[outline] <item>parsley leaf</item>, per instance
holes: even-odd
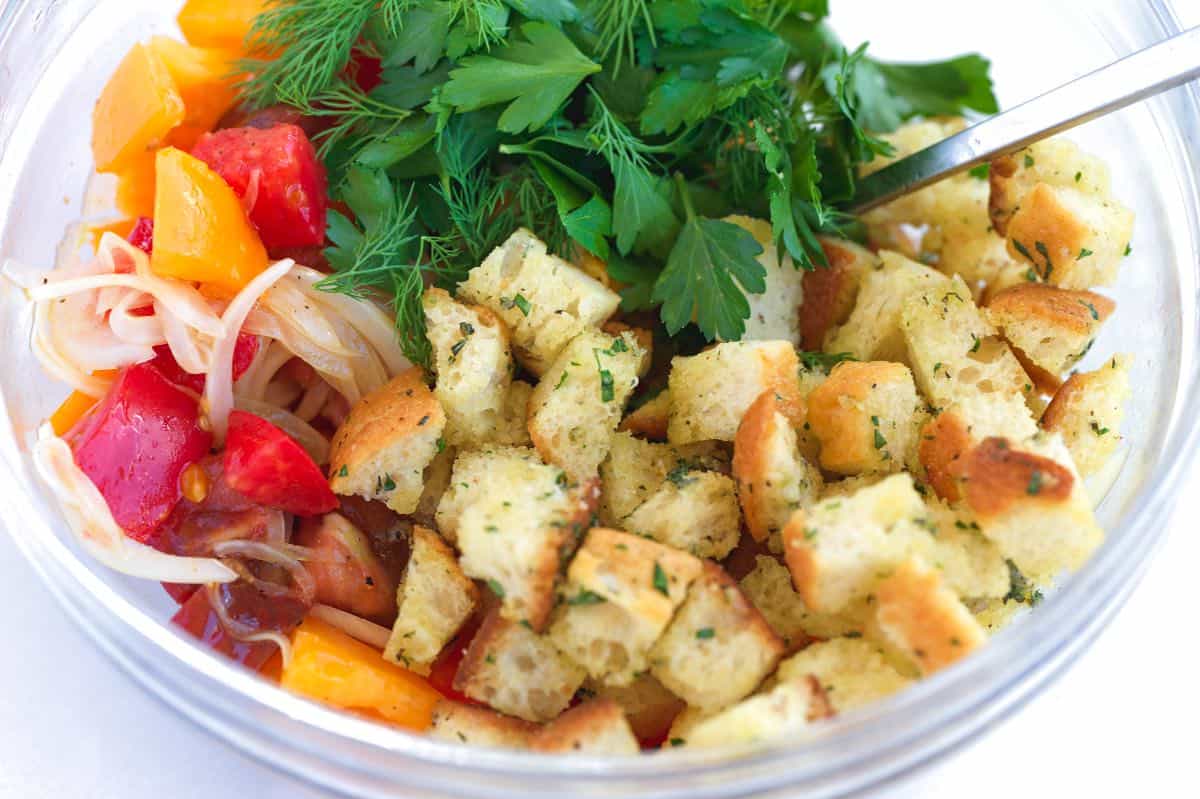
[[[666,573],[659,563],[655,560],[652,578],[652,584],[653,588],[665,596],[669,596],[669,581]]]

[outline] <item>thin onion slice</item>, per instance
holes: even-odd
[[[238,574],[216,559],[175,556],[164,553],[128,538],[114,520],[107,504],[97,488],[76,464],[69,446],[53,432],[48,423],[39,429],[32,455],[37,472],[59,501],[71,529],[81,547],[97,560],[115,571],[135,577],[165,582],[194,584],[231,582],[238,579]]]
[[[323,604],[314,604],[309,613],[316,618],[342,631],[359,641],[380,650],[385,649],[392,632],[387,628],[355,615],[331,606]]]

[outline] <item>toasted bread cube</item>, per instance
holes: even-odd
[[[909,362],[901,326],[901,310],[908,296],[919,292],[945,290],[950,285],[946,276],[931,268],[910,260],[894,252],[886,251],[880,254],[880,266],[864,275],[855,308],[843,326],[830,332],[826,340],[825,352],[848,353],[858,360],[869,360]]]
[[[1053,138],[1038,142],[1014,154],[1002,157],[993,162],[989,171],[990,194],[989,211],[994,228],[1002,237],[1007,235],[1009,221],[1033,186],[1041,183],[1054,187],[1069,188],[1097,198],[1108,198],[1111,194],[1111,181],[1108,167],[1101,159],[1083,152],[1071,141],[1061,138]]]
[[[809,351],[822,351],[828,331],[845,323],[853,311],[860,287],[866,275],[878,266],[878,257],[869,250],[846,240],[818,237],[827,263],[803,274],[803,302],[798,310],[802,349]]]
[[[652,674],[644,673],[627,685],[614,685],[599,681],[590,681],[583,686],[585,691],[590,689],[597,698],[609,699],[620,706],[636,737],[641,741],[661,740],[670,728],[675,718],[686,708],[686,704],[662,685]]]
[[[678,445],[710,440],[733,441],[742,418],[749,407],[764,391],[773,390],[780,397],[782,411],[794,425],[803,425],[804,413],[797,377],[799,364],[794,347],[787,341],[721,343],[695,356],[673,358],[669,381],[672,406],[668,432],[669,442]]]
[[[1116,304],[1106,297],[1092,292],[1063,289],[1043,284],[1025,282],[990,296],[984,312],[985,316],[1003,335],[1008,342],[1036,366],[1057,376],[1071,368],[1090,348],[1103,324],[1115,309]]]
[[[454,680],[454,689],[503,713],[532,722],[543,722],[556,718],[568,705],[585,678],[586,672],[557,650],[547,637],[538,635],[524,625],[505,619],[497,608],[488,614],[467,650]]]
[[[1005,596],[1010,590],[1010,572],[1004,557],[996,545],[982,534],[980,526],[964,509],[952,507],[936,497],[925,496],[926,516],[921,524],[933,534],[932,546],[924,557],[941,571],[946,584],[961,598],[973,600]]]
[[[661,635],[703,567],[700,561],[686,553],[619,531],[593,527],[568,569],[564,600],[549,634],[558,648],[587,669],[591,677],[615,684],[627,684],[647,668],[648,652]]]
[[[530,748],[536,751],[550,753],[572,753],[596,756],[607,755],[637,755],[641,750],[621,707],[615,702],[605,699],[595,699],[574,707],[544,726],[531,737]]]
[[[780,680],[794,680],[807,675],[815,676],[824,689],[835,712],[844,713],[869,704],[898,692],[909,686],[912,682],[889,663],[876,645],[860,637],[850,638],[837,638],[812,644],[780,664],[777,675]]]
[[[626,431],[653,441],[666,441],[671,409],[670,391],[664,388],[657,395],[626,415],[619,426],[619,431]]]
[[[706,562],[704,573],[692,583],[686,599],[650,654],[652,673],[670,690],[693,706],[709,712],[727,707],[748,695],[773,671],[784,650],[783,643],[771,629],[762,615],[746,598],[736,583],[716,564]]]
[[[666,481],[625,519],[624,526],[631,531],[700,557],[722,559],[737,546],[741,530],[741,514],[734,480],[724,474],[702,471],[673,471]]]
[[[586,479],[595,475],[600,464],[606,457],[626,402],[648,365],[647,353],[633,332],[625,332],[615,336],[592,330],[580,334],[565,347],[546,372],[531,396],[528,408],[528,426],[535,446],[544,459],[560,466],[575,479]]]
[[[435,532],[418,525],[413,527],[411,554],[397,592],[398,614],[384,652],[385,658],[421,674],[428,674],[433,661],[473,613],[479,601],[479,589],[462,571],[452,548]]]
[[[1060,388],[1042,416],[1041,425],[1045,430],[1060,434],[1080,474],[1087,476],[1100,470],[1112,455],[1121,439],[1120,428],[1124,415],[1124,406],[1130,395],[1129,373],[1132,357],[1126,353],[1112,357],[1095,371],[1075,374]]]
[[[822,474],[800,452],[796,431],[780,411],[774,392],[763,393],[749,408],[743,418],[734,441],[733,473],[738,482],[738,496],[749,532],[758,542],[766,541],[779,535],[794,511],[815,501],[823,487]]]
[[[432,527],[436,526],[436,512],[442,498],[449,486],[457,450],[447,445],[443,441],[435,446],[440,450],[426,468],[424,475],[424,484],[417,508],[412,513],[413,518],[419,523]]]
[[[628,432],[618,432],[613,438],[608,458],[601,464],[600,472],[603,490],[600,512],[602,519],[611,526],[622,527],[626,519],[655,493],[672,473],[678,479],[693,471],[701,470],[726,471],[728,465],[718,442],[703,442],[677,447],[636,438]]]
[[[924,674],[930,674],[954,663],[977,649],[986,642],[986,633],[953,591],[945,585],[940,573],[915,559],[909,559],[900,565],[894,573],[877,585],[876,623],[889,642],[908,655]]]
[[[820,456],[821,465],[826,471],[849,475],[876,472],[886,473],[903,470],[915,457],[924,404],[917,393],[911,372],[903,364],[891,362],[843,362],[834,367],[828,379],[808,396],[808,424],[821,443]]]
[[[743,745],[776,740],[801,733],[810,723],[832,715],[829,700],[819,682],[810,675],[796,679],[781,681],[768,692],[751,697],[697,723],[688,730],[684,742],[689,747],[706,747]]]
[[[476,446],[492,440],[503,413],[512,378],[513,364],[507,329],[502,321],[490,309],[458,303],[444,290],[430,287],[422,298],[428,338],[433,349],[434,365],[437,381],[434,391],[447,416],[445,440],[455,446]]]
[[[769,221],[739,215],[727,216],[724,221],[734,224],[750,232],[763,249],[757,260],[764,267],[766,288],[762,293],[745,295],[750,307],[750,315],[746,322],[742,341],[768,341],[783,340],[799,347],[801,340],[799,310],[803,301],[805,272],[797,267],[786,252],[780,253]]]
[[[924,506],[908,474],[898,474],[847,497],[821,501],[809,509],[796,511],[783,532],[784,556],[796,587],[807,607],[822,613],[839,613],[868,596],[879,578],[885,576],[911,554],[930,551],[931,534],[914,520],[924,518]]]
[[[438,400],[425,384],[422,369],[414,367],[397,376],[356,404],[333,438],[330,454],[330,485],[335,494],[358,495],[370,500],[382,500],[397,513],[408,514],[416,510],[423,490],[425,469],[436,456],[446,423],[446,417]]]
[[[439,502],[435,516],[437,529],[449,543],[456,543],[458,527],[462,513],[466,506],[486,496],[493,483],[493,476],[497,484],[518,462],[538,465],[542,462],[535,450],[525,447],[506,447],[494,446],[476,450],[456,451],[453,462],[450,481]]]
[[[528,748],[531,738],[539,728],[530,722],[504,715],[480,706],[442,699],[435,706],[428,734],[432,738],[449,742],[489,747],[519,749]]]
[[[972,512],[984,535],[997,544],[1001,552],[1023,572],[1040,582],[1049,580],[1065,569],[1077,569],[1103,541],[1103,532],[1096,523],[1088,494],[1060,436],[1053,433],[1039,433],[1023,442],[990,437],[973,448],[962,460],[962,492],[966,508]]]
[[[849,634],[861,635],[864,629],[863,619],[855,608],[842,614],[820,614],[809,610],[793,586],[791,575],[786,566],[774,557],[759,554],[754,569],[742,579],[740,584],[747,597],[760,611],[771,627],[784,642],[787,651],[794,651],[808,644],[811,638],[829,639]]]
[[[492,436],[493,444],[502,445],[528,447],[533,445],[528,426],[528,408],[534,389],[532,385],[520,380],[513,380],[506,398],[504,411]]]
[[[1033,393],[1033,383],[1007,345],[975,305],[967,288],[960,278],[955,277],[949,287],[915,293],[906,300],[902,314],[903,333],[909,352],[909,359],[917,384],[926,398],[941,410],[957,405],[978,436],[996,434],[1025,437],[1037,429],[1024,398]]]
[[[614,313],[620,302],[620,296],[577,267],[547,252],[545,244],[524,229],[519,229],[488,256],[481,265],[470,271],[466,281],[459,286],[458,295],[467,301],[486,306],[496,313],[509,327],[518,361],[536,375],[542,376],[567,344],[586,329],[596,327]]]

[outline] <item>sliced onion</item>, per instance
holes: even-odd
[[[108,324],[114,334],[120,339],[130,343],[153,347],[163,344],[166,340],[162,315],[158,313],[151,315],[137,315],[132,312],[152,303],[152,298],[138,292],[126,292],[123,296],[114,303],[108,314]],[[96,311],[102,312],[98,298]]]
[[[69,526],[81,547],[100,562],[114,570],[131,576],[165,582],[194,584],[231,582],[238,578],[237,573],[216,559],[185,557],[166,554],[128,538],[114,520],[107,504],[97,488],[76,464],[69,446],[46,424],[39,429],[32,453],[36,470],[60,503]]]
[[[311,422],[319,413],[326,403],[331,394],[332,390],[328,383],[321,381],[317,381],[306,390],[300,403],[294,411],[295,415],[306,422]]]
[[[257,415],[277,426],[299,443],[316,463],[324,464],[328,462],[330,443],[320,432],[285,409],[256,400],[244,397],[237,397],[235,403],[235,407]]]
[[[151,295],[185,323],[214,338],[221,333],[221,319],[214,314],[204,298],[193,288],[179,281],[133,274],[102,274],[64,280],[37,286],[29,290],[29,295],[36,301],[46,301],[112,286],[117,286],[136,290]]]
[[[276,375],[294,356],[278,342],[270,341],[267,345],[259,348],[251,365],[235,385],[235,395],[239,398],[243,397],[259,401],[264,400],[268,387]],[[244,329],[250,327],[248,322]]]
[[[322,604],[315,604],[310,611],[311,615],[338,629],[359,641],[381,650],[385,649],[392,632],[387,628],[355,615],[331,606]]]
[[[283,326],[293,326],[317,347],[331,354],[343,357],[354,357],[355,353],[347,349],[326,317],[293,281],[280,281],[268,292],[264,294],[259,305],[262,310],[275,316]]]

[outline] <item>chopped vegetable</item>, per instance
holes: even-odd
[[[190,591],[171,620],[173,624],[183,629],[202,642],[212,650],[243,664],[252,669],[259,669],[277,653],[277,647],[269,641],[242,641],[235,638],[222,626],[206,590],[196,590],[196,586],[188,586]]]
[[[185,113],[183,98],[162,59],[148,45],[136,44],[130,50],[106,85],[93,111],[92,149],[97,172],[119,172],[127,168],[140,156],[162,143],[170,131],[183,121]]]
[[[199,394],[203,392],[206,382],[205,376],[201,374],[192,374],[183,370],[176,361],[167,345],[161,345],[155,348],[156,357],[152,362],[167,379],[174,383],[187,387]],[[236,340],[233,359],[233,377],[235,381],[242,376],[252,363],[259,347],[258,337],[246,334],[239,334]]]
[[[337,507],[338,502],[319,467],[298,443],[273,424],[251,413],[235,410],[230,413],[224,460],[225,477],[230,486],[256,502],[301,516],[311,516],[329,512]]]
[[[330,514],[320,518],[306,519],[298,532],[296,543],[310,548],[315,553],[306,565],[316,584],[316,601],[390,626],[396,614],[396,580],[390,575],[365,534],[340,515]]]
[[[129,243],[151,255],[153,248],[153,230],[154,224],[151,218],[144,216],[140,216],[128,236]]]
[[[167,137],[168,144],[189,150],[201,135],[214,127],[218,121],[236,102],[235,79],[232,74],[234,60],[229,53],[219,50],[191,46],[165,36],[157,36],[151,40],[150,47],[159,57],[173,80],[184,104],[184,116],[179,125]]]
[[[242,51],[255,17],[267,9],[269,0],[188,0],[178,14],[177,21],[187,41],[192,45],[222,49],[232,52]]]

